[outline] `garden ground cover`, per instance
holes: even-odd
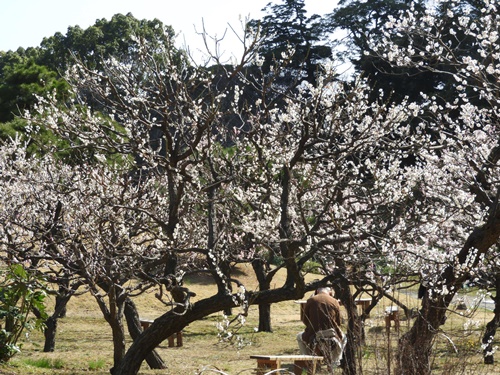
[[[272,305],[272,321],[273,333],[254,332],[258,322],[258,306],[251,306],[246,323],[235,335],[232,342],[219,342],[216,324],[223,321],[223,314],[214,314],[187,327],[184,331],[184,346],[169,348],[166,340],[157,350],[169,367],[165,370],[150,370],[145,362],[139,372],[146,375],[205,374],[225,373],[230,375],[254,373],[256,362],[248,357],[255,354],[299,354],[295,336],[304,327],[299,319],[299,306],[293,300]],[[23,342],[22,352],[6,365],[0,366],[0,374],[19,375],[29,374],[92,375],[108,375],[112,362],[112,343],[110,330],[92,297],[87,294],[72,299],[68,306],[67,316],[59,320],[55,353],[43,353],[43,334],[35,332]],[[485,324],[493,317],[490,311],[478,309],[472,319],[460,315],[467,311],[460,310],[450,314],[442,332],[436,337],[433,374],[500,374],[500,365],[487,366],[482,364],[480,342]],[[397,346],[398,337],[410,327],[411,321],[402,320],[399,334],[391,328],[390,341],[385,334],[384,312],[390,301],[383,299],[366,322],[366,343],[359,354],[362,359],[363,374],[387,374],[393,372],[394,360],[388,362],[388,355],[392,359]],[[142,318],[153,319],[167,310],[154,296],[153,292],[142,295],[135,300]],[[198,299],[211,293],[213,286],[202,276],[190,278],[186,285],[196,291]],[[246,280],[249,287],[254,288],[257,284],[251,279],[252,269],[241,269],[237,276]],[[420,301],[407,294],[400,293],[397,297],[410,307],[417,307]],[[326,369],[323,365],[318,374],[327,374]],[[235,345],[239,336],[241,345]],[[238,313],[239,309],[234,309],[232,313]],[[310,280],[318,276],[310,275]]]

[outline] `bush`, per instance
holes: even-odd
[[[63,361],[59,359],[55,359],[53,360],[45,358],[40,358],[42,359],[26,359],[24,362],[28,365],[34,367],[48,369],[60,369],[64,368],[64,363]]]
[[[43,329],[43,323],[47,318],[44,302],[46,294],[42,285],[40,278],[28,271],[20,264],[16,264],[8,267],[0,276],[0,362],[6,362],[21,350],[17,343],[23,331],[30,331],[34,329]],[[34,309],[38,310],[40,318],[33,317],[31,313]]]

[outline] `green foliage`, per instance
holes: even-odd
[[[283,265],[284,260],[282,256],[281,255],[277,255],[273,253],[271,253],[270,256],[270,264],[274,265],[275,266],[279,266]]]
[[[69,142],[58,137],[50,130],[41,126],[35,131],[30,130],[26,121],[20,118],[14,118],[13,120],[3,123],[0,122],[0,143],[9,139],[19,138],[23,142],[28,144],[27,150],[29,155],[39,156],[48,153],[55,154],[56,158],[67,164],[77,164],[83,162],[91,162],[95,161],[95,150],[84,146],[79,138],[74,138]],[[106,116],[102,115],[102,121],[108,124],[110,130],[109,135],[112,138],[116,138],[118,134],[123,134],[124,130],[120,125]],[[131,162],[130,157],[122,156],[118,154],[112,154],[107,156],[107,161],[110,165],[117,164],[121,165]],[[80,109],[85,112],[85,107]],[[43,118],[43,114],[39,115]],[[39,121],[43,124],[43,120]]]
[[[26,121],[18,119],[13,120],[8,122],[0,123],[0,139],[5,140],[9,138],[14,139],[19,136],[23,137],[25,133],[26,125]]]
[[[321,274],[322,272],[323,267],[322,266],[319,262],[312,260],[310,260],[306,262],[303,267],[303,270],[308,273]]]
[[[40,128],[34,135],[28,128],[27,122],[23,119],[19,118],[15,118],[12,120],[4,123],[0,123],[0,143],[9,139],[19,139],[23,142],[28,144],[27,150],[29,155],[41,155],[48,152],[54,153],[54,149],[58,150],[55,154],[58,158],[67,162],[71,162],[75,157],[69,146],[69,144],[55,136],[53,132],[45,128]]]
[[[14,118],[13,120],[6,122],[0,124],[0,141],[10,139],[14,139],[19,138],[23,142],[28,142],[28,152],[31,154],[39,154],[42,152],[40,145],[43,144],[47,146],[59,141],[54,134],[45,129],[41,129],[37,134],[36,139],[31,139],[29,135],[30,131],[27,127],[27,123],[24,119],[18,118]]]
[[[127,63],[134,62],[142,40],[147,40],[159,50],[173,48],[174,31],[171,27],[163,25],[160,20],[137,20],[130,13],[126,15],[116,14],[111,20],[101,19],[87,29],[83,29],[78,26],[69,27],[66,35],[59,33],[44,39],[40,47],[24,49],[20,48],[16,51],[0,52],[0,140],[19,135],[28,139],[27,129],[24,123],[16,118],[26,110],[31,111],[39,96],[43,97],[54,94],[59,102],[64,105],[69,97],[69,87],[67,81],[61,78],[61,74],[74,63],[75,57],[82,60],[84,64],[93,69],[102,69],[105,60],[112,57]],[[51,151],[51,145],[62,142],[45,129],[41,129],[41,138],[34,140],[30,140],[31,152],[40,153]],[[63,147],[57,149],[67,149],[58,156],[70,161],[76,158],[82,158],[73,151]],[[100,110],[89,96],[86,105],[93,106],[95,110]]]
[[[31,109],[37,100],[36,96],[45,96],[55,92],[58,100],[64,100],[68,92],[68,85],[56,72],[49,69],[48,67],[37,64],[33,59],[29,59],[19,56],[16,60],[15,56],[10,56],[10,63],[6,62],[0,63],[3,67],[0,73],[0,122],[4,122],[11,121],[15,116],[20,115],[25,109]]]
[[[29,358],[23,361],[23,362],[28,365],[34,367],[48,369],[60,369],[64,368],[64,361],[60,359],[51,359],[45,358],[35,359]]]
[[[104,61],[111,56],[119,60],[131,62],[138,49],[138,44],[141,39],[148,40],[157,46],[164,45],[170,46],[171,42],[175,35],[174,30],[169,26],[165,26],[159,19],[149,20],[138,20],[129,12],[127,15],[119,14],[114,15],[109,21],[104,18],[96,21],[94,25],[84,30],[78,26],[69,27],[66,35],[59,33],[44,39],[41,44],[39,62],[55,70],[65,71],[73,62],[75,57],[82,60],[87,66],[93,69],[101,69]]]
[[[97,359],[97,360],[90,361],[88,365],[88,369],[92,371],[103,369],[106,364],[106,362],[105,361],[101,359]]]
[[[1,274],[0,285],[0,321],[1,325],[0,336],[0,362],[6,362],[13,356],[20,351],[18,341],[24,331],[30,332],[35,329],[43,329],[43,323],[47,318],[44,304],[46,295],[40,278],[27,270],[20,264],[15,264],[10,266]],[[40,313],[40,318],[33,317],[30,313],[35,309]]]

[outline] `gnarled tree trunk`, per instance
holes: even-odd
[[[259,284],[259,290],[261,291],[270,290],[270,284],[266,276],[265,265],[265,261],[262,259],[256,259],[252,261],[252,266]],[[258,332],[272,332],[271,319],[271,304],[259,304],[259,319]]]
[[[124,314],[121,312],[115,313],[111,312],[111,319],[108,320],[112,331],[113,349],[113,362],[114,366],[111,370],[111,374],[115,374],[115,370],[120,364],[122,360],[125,355],[126,348],[125,339],[125,334],[123,322],[122,318]],[[116,311],[123,309],[123,305],[121,306],[118,304]]]
[[[215,312],[222,311],[228,307],[234,307],[235,303],[232,296],[228,295],[216,294],[214,296],[200,300],[187,306],[177,306],[174,311],[170,311],[155,320],[149,328],[134,341],[114,374],[117,375],[134,375],[138,373],[142,362],[151,351],[162,341],[185,327],[192,322],[203,318]],[[250,293],[248,299],[252,304],[275,303],[299,298],[300,294],[297,290],[284,287],[263,292]]]
[[[494,337],[497,329],[500,325],[500,274],[496,274],[495,280],[495,284],[496,294],[494,300],[495,305],[494,310],[494,316],[492,320],[487,323],[486,327],[485,332],[482,339],[482,343],[484,346],[483,354],[484,358],[484,364],[494,364],[493,346],[492,343]]]
[[[440,326],[445,322],[447,309],[457,291],[470,276],[466,273],[459,275],[455,274],[455,265],[449,265],[442,273],[440,279],[441,285],[451,292],[444,296],[438,295],[431,299],[428,290],[423,298],[420,313],[411,329],[401,337],[398,348],[396,374],[401,375],[426,375],[431,373],[430,363],[433,342]],[[470,268],[476,267],[482,255],[495,245],[500,237],[500,209],[497,196],[487,221],[483,226],[474,229],[456,258],[458,266],[467,264]]]
[[[335,279],[334,287],[335,293],[335,297],[341,301],[345,308],[347,313],[348,325],[346,334],[347,336],[347,341],[341,363],[341,367],[344,375],[356,375],[358,372],[362,374],[362,368],[357,369],[360,365],[360,361],[358,361],[357,352],[359,350],[362,337],[361,336],[361,322],[357,312],[357,308],[354,302],[350,287],[349,281],[342,275],[345,271],[343,262],[339,261],[338,264],[339,270],[339,274]]]
[[[70,294],[58,295],[55,300],[55,306],[53,314],[45,320],[44,337],[45,339],[43,352],[54,352],[55,348],[57,328],[58,318],[65,316],[67,304],[72,296],[72,293]],[[37,318],[41,318],[41,315],[39,311],[33,308],[33,313]]]
[[[410,330],[400,338],[397,356],[396,374],[405,375],[424,375],[431,374],[431,362],[432,346],[435,336],[438,331],[440,325],[444,323],[446,316],[447,307],[451,301],[451,297],[446,299],[442,298],[432,301],[426,295],[423,300],[423,306],[414,324]]]
[[[128,329],[131,337],[134,341],[142,332],[142,328],[140,324],[140,320],[138,312],[136,307],[133,301],[129,297],[125,302],[125,306],[124,313],[126,320]],[[164,362],[157,352],[153,349],[146,357],[146,361],[151,369],[163,369],[168,368]]]

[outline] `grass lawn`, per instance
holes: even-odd
[[[276,304],[272,306],[272,319],[273,333],[259,333],[254,330],[258,320],[258,306],[251,306],[246,324],[238,331],[242,346],[219,342],[216,324],[222,320],[222,314],[215,314],[192,324],[184,330],[182,347],[168,348],[166,340],[157,350],[168,365],[168,370],[150,370],[145,362],[139,374],[215,374],[223,372],[229,375],[244,374],[254,374],[256,361],[248,357],[255,354],[299,354],[295,336],[304,327],[299,319],[299,305],[291,301]],[[110,329],[90,294],[72,298],[69,304],[67,317],[59,320],[55,353],[43,353],[43,334],[35,332],[23,342],[22,351],[7,364],[0,366],[0,374],[57,374],[94,375],[108,374],[112,363],[112,345]],[[485,325],[492,317],[492,313],[479,308],[471,319],[461,316],[462,311],[450,314],[442,332],[436,337],[433,374],[500,374],[500,365],[486,366],[482,364],[480,341]],[[397,345],[398,337],[410,327],[411,322],[402,319],[400,331],[391,330],[390,341],[385,332],[384,315],[385,307],[389,305],[389,301],[382,301],[371,314],[365,325],[366,341],[359,354],[363,368],[363,374],[390,374],[394,368],[393,355]],[[166,309],[156,299],[153,292],[136,298],[141,317],[152,319],[162,314]],[[201,298],[213,289],[203,280],[193,279],[187,284]],[[400,294],[400,299],[409,306],[418,306],[419,301],[407,295]],[[251,271],[243,270],[241,278],[251,277]],[[327,374],[326,367],[322,366],[318,374]],[[253,281],[250,286],[255,287]]]

